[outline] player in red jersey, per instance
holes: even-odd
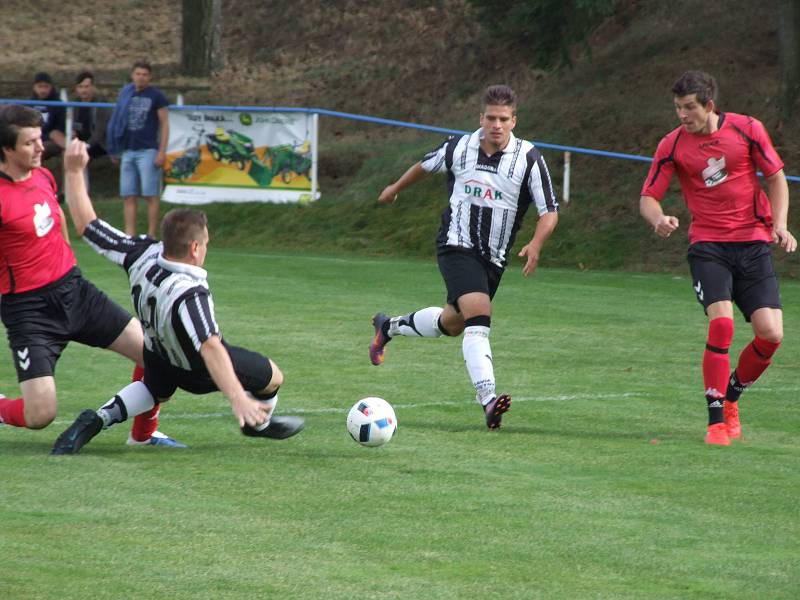
[[[0,315],[6,330],[23,397],[12,399],[0,397],[0,423],[33,429],[43,429],[55,419],[57,405],[54,375],[55,364],[69,341],[110,349],[142,365],[143,335],[140,323],[82,276],[68,241],[65,216],[58,203],[56,183],[51,173],[40,166],[43,149],[41,134],[42,117],[39,112],[27,107],[12,105],[0,109],[0,296]],[[160,434],[156,434],[156,413],[142,415],[140,424],[134,423],[133,440],[143,442],[140,433],[144,430],[161,445],[181,445]]]
[[[663,138],[659,144],[640,197],[640,212],[660,237],[669,237],[679,226],[678,218],[664,213],[661,204],[673,175],[677,173],[684,198],[691,215],[688,257],[695,292],[709,319],[708,337],[702,367],[709,418],[705,441],[710,444],[729,445],[731,439],[741,435],[738,405],[739,395],[765,371],[783,338],[782,314],[778,282],[773,268],[769,243],[776,243],[787,252],[795,252],[797,241],[787,228],[788,188],[781,161],[763,125],[753,117],[719,111],[715,103],[716,83],[712,76],[698,71],[688,71],[679,78],[673,87],[675,109],[681,125]],[[734,330],[733,309],[734,302],[753,327],[754,339],[740,354],[736,368],[731,375],[729,353]],[[758,169],[765,175],[767,194],[761,188],[757,176]]]

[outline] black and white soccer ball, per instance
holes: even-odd
[[[367,397],[356,402],[350,410],[347,417],[347,429],[353,439],[361,445],[373,447],[382,445],[391,440],[397,429],[397,418],[391,405],[383,399],[378,397]]]

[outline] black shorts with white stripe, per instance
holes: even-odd
[[[206,369],[185,370],[174,366],[157,354],[145,348],[144,353],[145,372],[144,383],[156,399],[170,398],[178,388],[191,393],[200,395],[220,391]],[[241,347],[229,345],[222,341],[231,359],[236,376],[244,389],[254,393],[263,390],[270,383],[273,373],[269,359],[261,354]]]

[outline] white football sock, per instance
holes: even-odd
[[[267,399],[261,399],[257,397],[250,392],[246,391],[246,394],[251,398],[259,402],[268,408],[267,418],[265,422],[258,426],[254,428],[258,431],[262,431],[264,429],[270,424],[271,416],[277,404],[278,399],[278,395],[276,392],[274,396]]]
[[[124,421],[130,417],[134,417],[151,409],[155,404],[153,397],[142,381],[134,381],[121,390],[96,412],[104,422],[104,429]]]
[[[478,325],[471,325],[464,329],[462,344],[463,355],[470,378],[476,390],[476,399],[483,407],[495,397],[495,379],[493,369],[492,354],[489,339],[490,327]]]
[[[405,336],[418,337],[437,338],[443,335],[438,325],[439,318],[443,310],[441,307],[428,307],[411,313],[407,315],[395,317],[390,320],[389,331],[389,337],[394,337],[398,335]]]

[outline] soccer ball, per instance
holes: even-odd
[[[392,406],[382,398],[374,397],[367,397],[356,402],[350,410],[347,419],[347,429],[353,439],[362,445],[371,447],[383,445],[392,438],[397,428],[397,420]]]

